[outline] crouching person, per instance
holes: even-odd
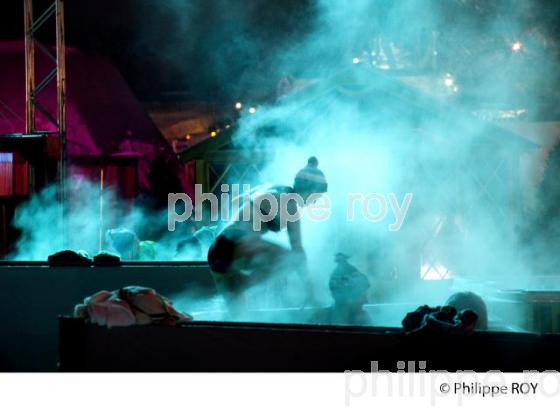
[[[301,278],[306,289],[308,303],[314,301],[314,293],[310,282],[306,254],[302,243],[301,226],[299,215],[300,208],[311,203],[328,190],[324,174],[318,169],[318,160],[311,156],[307,165],[296,174],[293,186],[275,186],[259,187],[249,193],[247,198],[241,198],[239,202],[241,206],[234,220],[218,235],[208,251],[208,262],[218,290],[225,298],[230,315],[234,317],[245,308],[245,294],[248,289],[269,279],[274,275],[281,275],[288,272],[296,271]],[[263,238],[266,233],[279,233],[286,230],[291,248],[287,248]]]

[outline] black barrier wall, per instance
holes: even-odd
[[[135,371],[164,372],[174,371],[223,372],[342,372],[348,370],[373,371],[431,371],[444,370],[449,371],[468,370],[482,372],[493,370],[520,372],[527,370],[560,370],[560,356],[556,354],[560,335],[544,335],[504,332],[476,332],[469,336],[445,334],[407,335],[397,328],[209,322],[194,322],[181,327],[149,326],[135,326],[109,329],[95,325],[88,325],[79,319],[60,318],[60,347],[61,369],[65,371]]]
[[[0,265],[0,297],[2,325],[0,329],[0,371],[53,371],[57,370],[58,315],[72,315],[74,305],[81,302],[85,297],[101,290],[111,290],[130,285],[139,285],[154,288],[160,293],[167,296],[179,292],[194,292],[198,295],[211,295],[215,293],[214,284],[206,264],[201,263],[183,264],[172,263],[146,264],[127,264],[117,267],[49,267],[45,264],[8,263]]]

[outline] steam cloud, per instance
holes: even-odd
[[[333,0],[317,0],[309,34],[278,53],[273,73],[294,73],[296,91],[258,108],[257,113],[245,116],[235,137],[236,145],[248,151],[266,150],[268,156],[260,181],[288,184],[309,155],[316,155],[328,180],[333,213],[327,223],[304,225],[304,242],[318,286],[325,286],[332,266],[329,256],[340,250],[351,255],[356,264],[376,279],[372,282],[379,300],[438,304],[449,290],[417,281],[421,273],[431,275],[451,271],[456,278],[454,288],[478,291],[490,300],[496,288],[504,289],[548,286],[534,279],[537,254],[540,259],[555,259],[554,254],[541,248],[542,243],[530,239],[539,233],[534,225],[536,208],[530,207],[535,198],[535,188],[528,183],[537,167],[537,147],[514,133],[504,132],[498,121],[491,122],[481,113],[492,112],[501,119],[513,111],[534,119],[547,110],[546,92],[557,79],[558,52],[539,19],[542,2],[528,1],[514,4],[501,0],[488,4],[474,1],[438,2],[357,0],[343,4]],[[391,233],[364,220],[347,223],[345,198],[348,192],[395,192],[401,199],[406,192],[415,194],[406,222],[399,232]]]
[[[261,173],[250,181],[226,181],[233,183],[253,182],[291,184],[296,173],[311,155],[316,155],[329,182],[332,215],[327,222],[303,224],[303,238],[314,280],[326,302],[328,277],[335,264],[330,260],[336,252],[346,252],[360,269],[372,278],[375,302],[406,301],[412,305],[443,302],[452,289],[419,281],[420,273],[435,267],[455,274],[454,288],[478,291],[490,299],[494,288],[534,287],[535,257],[553,260],[554,255],[539,242],[527,240],[538,233],[532,225],[536,190],[530,183],[538,166],[539,148],[484,118],[499,112],[536,118],[548,109],[547,97],[558,81],[558,47],[540,23],[549,1],[458,1],[316,0],[301,8],[305,13],[292,22],[305,25],[294,29],[298,36],[286,34],[277,45],[268,44],[249,30],[266,2],[219,1],[212,8],[230,23],[212,26],[209,33],[188,32],[187,46],[194,47],[197,38],[221,45],[200,54],[209,57],[209,76],[222,83],[233,103],[248,86],[289,75],[293,91],[258,107],[256,113],[242,116],[233,142],[248,155],[257,150],[266,150],[267,158]],[[406,220],[398,233],[386,230],[387,223],[375,224],[358,217],[353,223],[346,222],[347,193],[394,193],[400,201],[408,191],[414,195]],[[50,239],[57,226],[49,223],[38,227],[36,220],[49,221],[56,209],[53,192],[47,191],[20,212],[16,223],[25,232],[16,257],[22,259],[44,259],[48,253],[58,249]],[[81,233],[74,246],[89,249],[97,240],[97,206],[85,206],[69,222],[70,230]],[[194,2],[185,10],[185,3],[177,0],[156,6],[180,18],[187,9],[189,22],[201,13],[206,4]],[[148,220],[166,224],[166,216],[135,212],[118,226],[137,225]],[[378,320],[395,325],[402,317],[400,310]],[[231,70],[245,72],[232,86]],[[255,78],[265,71],[266,81]],[[171,54],[170,64],[179,63]],[[177,40],[187,32],[178,31]]]

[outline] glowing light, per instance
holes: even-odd
[[[218,133],[215,131],[211,131],[210,133],[210,137],[216,137]]]
[[[359,59],[361,58],[355,57],[352,59],[352,63],[355,64],[359,64],[361,60]]]
[[[421,279],[426,280],[446,280],[452,278],[453,274],[448,268],[443,265],[439,263],[433,264],[429,264],[423,263],[420,268],[420,273]]]
[[[512,110],[500,111],[499,114],[499,118],[504,119],[513,119],[518,117],[526,113],[528,111],[525,109],[518,109],[516,110]]]
[[[250,107],[248,110],[249,113],[251,114],[255,114],[256,112],[256,108],[254,107]]]
[[[453,77],[452,78],[451,74],[446,74],[446,78],[445,76],[444,81],[445,86],[449,87],[453,87],[455,83]]]
[[[189,134],[188,133],[185,137],[185,139],[189,141],[190,140],[192,139],[192,136]]]
[[[512,42],[511,48],[514,53],[521,51],[523,47],[523,44],[521,42],[517,41],[513,43]]]
[[[237,102],[235,103],[235,107],[237,110],[241,110],[243,108],[243,104],[241,102]]]
[[[529,111],[523,107],[518,109],[510,110],[491,110],[493,109],[477,110],[472,113],[479,118],[486,121],[502,120],[506,120],[515,119],[524,115]]]

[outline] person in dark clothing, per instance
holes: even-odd
[[[335,261],[337,266],[331,275],[329,282],[329,287],[334,303],[331,307],[320,310],[311,317],[310,322],[314,324],[362,325],[372,325],[372,321],[370,316],[362,307],[368,302],[368,292],[370,288],[370,284],[369,279],[354,266],[348,262],[348,256],[339,252],[335,257]]]

